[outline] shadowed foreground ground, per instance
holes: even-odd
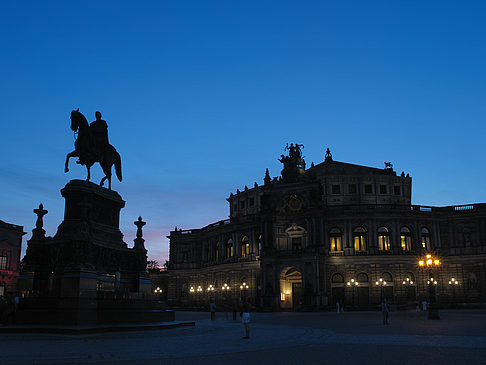
[[[111,364],[300,364],[409,364],[486,364],[486,311],[442,311],[440,321],[429,321],[420,313],[405,312],[391,313],[389,326],[382,326],[380,312],[355,312],[339,315],[332,313],[252,313],[251,340],[243,340],[244,329],[239,321],[234,321],[219,312],[215,321],[210,321],[208,313],[180,312],[176,314],[176,320],[196,320],[196,326],[169,330],[164,330],[72,336],[68,335],[42,335],[0,334],[0,364],[83,364],[88,363]]]

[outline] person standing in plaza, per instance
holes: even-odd
[[[383,320],[383,325],[385,325],[389,324],[388,322],[389,310],[389,306],[386,299],[384,299],[381,304],[381,308]]]
[[[216,305],[213,300],[214,299],[211,299],[209,307],[210,311],[210,319],[213,320],[215,319]]]
[[[242,322],[244,326],[245,330],[245,335],[242,339],[249,339],[250,337],[250,305],[249,301],[247,301],[243,304],[242,313]]]

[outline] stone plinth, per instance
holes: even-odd
[[[19,322],[26,323],[58,319],[72,324],[103,323],[110,322],[119,316],[109,313],[123,313],[125,323],[137,313],[137,318],[161,318],[160,311],[153,311],[150,281],[146,269],[147,255],[141,230],[137,234],[134,247],[130,248],[123,240],[123,236],[119,228],[120,209],[124,207],[125,203],[118,193],[89,182],[78,180],[72,180],[60,191],[65,200],[64,221],[60,224],[55,237],[46,237],[41,223],[34,229],[32,238],[29,240],[23,270],[20,275],[18,288],[23,298],[23,313],[19,313]],[[39,311],[44,312],[44,316],[37,315]]]

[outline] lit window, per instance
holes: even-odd
[[[341,232],[339,229],[335,228],[330,231],[330,250],[333,251],[340,251],[342,250],[341,241],[341,236],[342,238]]]
[[[401,247],[403,251],[410,251],[411,249],[411,235],[410,230],[406,227],[402,227],[400,233],[400,237]]]
[[[358,227],[353,231],[354,241],[354,245],[355,251],[364,251],[366,248],[366,230],[362,227]]]
[[[7,254],[5,253],[1,253],[0,256],[0,270],[6,270],[7,268]]]
[[[250,252],[249,245],[250,247],[248,238],[246,235],[242,237],[241,242],[241,257],[248,257]]]
[[[382,227],[378,228],[378,246],[379,250],[384,251],[389,251],[390,249],[390,237],[389,230],[385,227]]]
[[[234,252],[233,251],[233,241],[231,238],[227,241],[226,246],[226,257],[229,258],[233,257]]]
[[[430,233],[428,229],[424,227],[423,227],[421,231],[421,238],[422,248],[428,251],[429,250],[431,249]]]

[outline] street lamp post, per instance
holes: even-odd
[[[203,290],[201,286],[199,284],[196,290],[197,294],[197,302],[199,307],[201,307],[201,295]]]
[[[246,300],[246,292],[249,287],[247,283],[245,282],[243,282],[240,286],[240,296],[244,303]]]
[[[355,302],[355,289],[358,285],[359,287],[359,282],[357,281],[353,278],[351,278],[350,281],[347,282],[347,286],[351,288],[352,294],[352,305],[354,308]]]
[[[441,263],[440,258],[436,257],[429,253],[427,253],[424,257],[420,258],[418,264],[420,268],[424,269],[427,274],[427,282],[429,298],[428,313],[428,318],[429,320],[433,319],[436,320],[440,319],[438,308],[436,301],[436,289],[438,282],[433,276],[435,270],[439,270]]]
[[[455,304],[456,300],[455,291],[455,287],[459,285],[459,282],[454,277],[450,277],[452,278],[448,281],[448,284],[452,287],[453,295],[453,301]]]
[[[402,284],[407,288],[407,292],[406,294],[407,300],[413,299],[412,298],[410,294],[410,291],[413,287],[415,282],[408,277],[406,279],[402,281]],[[415,294],[412,296],[415,297]]]
[[[387,284],[387,282],[380,277],[375,283],[376,286],[380,286],[381,296],[381,303],[383,300],[383,286],[384,288]]]

